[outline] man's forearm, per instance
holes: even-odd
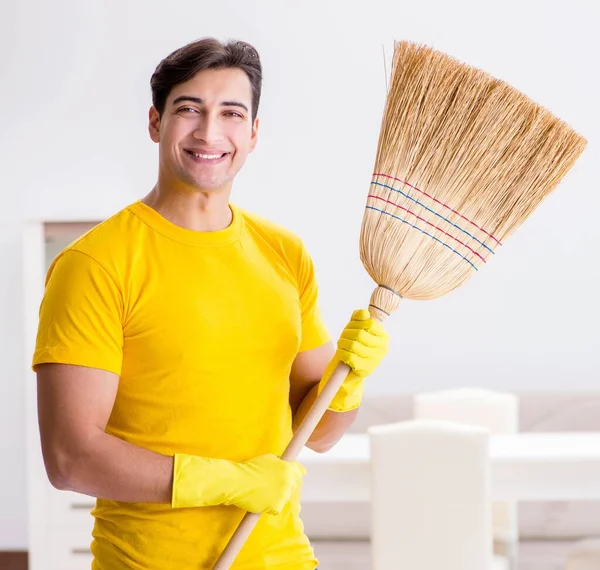
[[[306,445],[311,449],[318,452],[325,452],[335,445],[354,421],[358,412],[358,408],[347,412],[335,412],[327,410]],[[315,385],[308,393],[302,401],[294,417],[293,424],[294,431],[296,430],[310,409],[317,397],[318,393],[318,385]]]
[[[52,484],[60,489],[73,491],[99,498],[125,502],[170,503],[171,499],[173,479],[173,457],[162,455],[129,443],[100,430],[87,441],[84,448],[75,453],[63,454],[59,462],[60,469],[48,470]]]

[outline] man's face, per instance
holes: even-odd
[[[225,189],[230,188],[232,181],[245,162],[248,155],[254,149],[257,140],[258,120],[252,121],[252,94],[250,80],[241,69],[203,70],[190,80],[173,88],[167,99],[161,119],[153,106],[150,110],[150,135],[153,141],[159,143],[159,156],[161,175],[167,179],[176,180],[192,188],[205,191]]]

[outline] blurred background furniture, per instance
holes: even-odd
[[[372,427],[368,430],[371,450],[372,565],[375,570],[396,570],[403,567],[418,570],[505,570],[509,567],[506,557],[493,556],[492,521],[488,451],[488,431],[482,428],[453,422],[416,419],[398,423]]]
[[[518,570],[564,570],[569,553],[580,541],[600,536],[600,501],[548,501],[520,502],[517,507],[518,515],[519,549]],[[322,554],[324,561],[335,561],[329,566],[323,566],[324,570],[364,569],[364,560],[369,560],[370,550],[369,542],[371,519],[370,505],[365,500],[343,501],[334,498],[328,501],[308,501],[303,503],[302,512],[306,532],[311,538],[318,554]],[[523,391],[515,393],[519,401],[519,428],[521,432],[553,432],[600,431],[600,392],[592,391]],[[370,426],[407,420],[414,417],[414,394],[372,394],[368,393],[350,433],[365,433]],[[344,478],[348,480],[361,475],[352,469],[345,471]],[[345,481],[338,481],[343,486]]]
[[[457,389],[417,393],[414,398],[414,417],[422,419],[444,420],[464,423],[485,428],[491,433],[518,433],[518,398],[513,394],[474,388],[460,388]],[[494,552],[507,558],[511,569],[516,568],[518,548],[517,502],[495,502],[492,506],[492,531],[494,542]]]

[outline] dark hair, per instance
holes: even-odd
[[[174,87],[189,80],[202,70],[236,68],[243,70],[249,78],[252,90],[252,120],[256,118],[260,99],[262,82],[262,69],[258,51],[251,45],[242,41],[232,41],[224,43],[214,38],[203,38],[179,48],[160,62],[151,77],[152,101],[160,116],[163,114],[167,98]]]

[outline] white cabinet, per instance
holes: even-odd
[[[95,499],[88,496],[66,491],[57,492],[55,489],[51,489],[48,498],[48,518],[50,525],[54,528],[70,528],[83,527],[90,530],[93,520],[90,512],[95,503]]]
[[[90,544],[93,521],[90,511],[95,501],[92,497],[54,489],[48,481],[44,468],[39,435],[37,415],[36,378],[30,366],[37,332],[39,305],[43,294],[46,272],[55,256],[65,247],[99,222],[97,221],[73,221],[55,222],[33,221],[27,223],[24,229],[24,308],[26,355],[25,367],[27,464],[29,570],[82,570],[91,566]]]
[[[79,527],[55,529],[49,531],[50,546],[49,547],[49,560],[45,567],[49,570],[82,570],[91,568],[92,557],[89,547],[90,540],[89,535],[89,530]]]

